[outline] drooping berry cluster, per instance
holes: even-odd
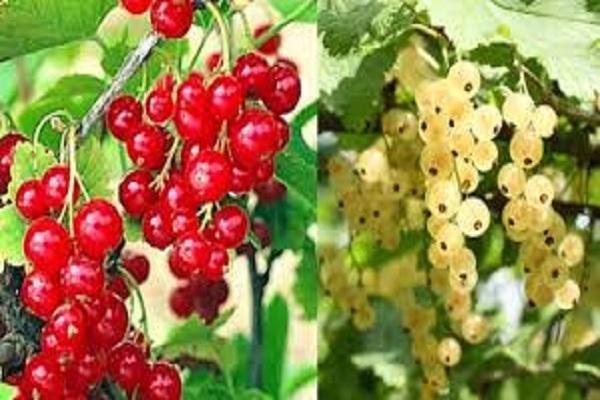
[[[169,267],[176,278],[189,282],[190,287],[197,287],[196,280],[220,282],[230,259],[229,254],[244,242],[250,225],[246,211],[235,200],[254,190],[265,201],[279,199],[286,189],[274,177],[276,155],[285,147],[290,138],[290,127],[281,116],[294,109],[300,97],[300,82],[297,70],[287,62],[278,62],[271,66],[263,57],[251,52],[238,58],[232,74],[222,74],[206,79],[199,72],[193,72],[177,85],[170,74],[162,77],[146,97],[144,105],[131,96],[123,95],[113,101],[106,115],[107,126],[114,136],[125,143],[128,155],[137,168],[126,176],[119,186],[119,201],[130,217],[141,221],[144,237],[151,246],[161,249],[169,249]]]
[[[150,15],[152,24],[155,31],[168,38],[179,38],[185,36],[192,26],[194,15],[194,5],[192,0],[121,0],[122,6],[130,13],[136,15],[144,14],[150,10]]]
[[[164,363],[152,363],[143,346],[135,340],[141,334],[130,326],[127,307],[110,286],[109,275],[105,266],[113,251],[119,247],[123,238],[123,221],[116,208],[106,200],[96,199],[79,202],[80,189],[78,180],[71,176],[70,168],[59,164],[47,170],[41,179],[24,182],[18,189],[16,196],[16,207],[21,216],[30,223],[23,241],[23,250],[31,269],[25,278],[20,291],[21,301],[31,313],[45,322],[41,335],[40,352],[28,358],[22,375],[17,380],[20,399],[52,399],[57,398],[82,399],[105,379],[110,379],[130,394],[137,390],[141,399],[179,399],[181,395],[181,383],[178,371],[174,367]],[[149,263],[145,257],[126,253],[121,263],[139,283],[148,277]],[[78,207],[71,226],[71,235],[59,220],[66,207]]]

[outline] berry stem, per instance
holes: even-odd
[[[165,182],[167,180],[169,172],[173,163],[176,154],[180,144],[181,140],[179,136],[177,136],[174,141],[168,154],[164,165],[162,169],[155,179],[152,183],[151,186],[158,189],[163,190]]]
[[[206,8],[210,11],[218,27],[221,38],[223,64],[227,72],[231,71],[232,67],[231,53],[230,34],[228,24],[220,10],[218,6],[209,1],[205,3]]]
[[[134,292],[137,299],[140,305],[141,314],[139,322],[141,326],[146,339],[150,342],[150,338],[149,334],[147,312],[143,296],[136,281],[129,271],[123,267],[119,266],[117,271],[124,277],[127,284],[130,289]]]
[[[198,45],[187,70],[188,74],[194,69],[200,57],[202,51],[213,29],[213,25],[211,21]]]
[[[75,189],[76,176],[77,172],[76,157],[76,128],[70,127],[68,131],[69,153],[69,184],[67,193],[66,202],[65,206],[68,206],[69,210],[69,230],[72,237],[74,236],[74,211],[73,196]]]
[[[297,19],[312,6],[315,4],[315,0],[306,0],[287,16],[286,18],[275,25],[257,39],[254,42],[254,48],[259,48],[267,42],[272,38],[278,34],[288,25],[293,22]]]
[[[249,270],[252,292],[252,328],[250,362],[250,383],[252,387],[261,389],[263,383],[263,341],[264,337],[263,326],[263,302],[265,283],[258,269],[255,251],[248,255]]]

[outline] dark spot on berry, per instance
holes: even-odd
[[[549,229],[545,229],[543,232],[543,236],[544,234],[545,236],[549,234],[549,232],[550,234]]]
[[[362,175],[366,175],[366,171],[363,167],[362,169],[361,167],[360,172]]]
[[[465,84],[464,89],[467,93],[470,93],[473,89],[473,84],[469,82]]]
[[[496,135],[500,132],[501,128],[501,127],[502,126],[498,125],[494,127],[494,132]]]
[[[456,157],[460,154],[455,150],[452,150],[452,154],[455,158]]]
[[[436,114],[440,114],[441,112],[441,107],[437,106],[435,108],[435,112]]]
[[[479,220],[477,220],[474,224],[474,226],[473,224],[474,229],[478,231],[478,230],[482,229],[483,225],[483,223]]]
[[[459,278],[463,281],[465,281],[466,280],[468,276],[467,274],[463,272],[464,273],[459,274]]]
[[[533,162],[534,161],[530,158],[528,157],[524,159],[524,164],[528,166],[532,164]]]
[[[552,269],[551,275],[553,279],[557,279],[560,275],[560,271],[558,269],[554,269],[553,271]]]
[[[454,128],[455,124],[454,120],[452,119],[450,119],[449,122],[449,126],[450,128]]]
[[[427,129],[427,124],[424,120],[421,124],[421,129],[422,131],[426,131]]]
[[[440,244],[440,248],[444,251],[446,251],[448,248],[447,244],[445,242],[441,242]]]
[[[450,363],[450,357],[448,356],[445,357],[446,363]]]
[[[508,219],[508,223],[510,226],[514,226],[515,224],[515,223],[514,219],[510,218]]]
[[[344,205],[344,201],[340,200],[338,203],[338,207],[340,208],[344,208],[345,204]]]
[[[545,243],[547,246],[551,246],[554,245],[555,241],[553,237],[550,236],[545,239]]]
[[[365,224],[366,222],[366,218],[364,217],[360,217],[359,219],[359,223],[361,224]]]
[[[441,213],[445,213],[447,210],[447,208],[445,204],[439,204],[438,207],[439,212]]]
[[[509,192],[508,188],[506,187],[508,186],[502,185],[501,186],[501,190],[503,193],[508,194]]]
[[[535,307],[535,304],[530,298],[527,303],[530,308],[531,306],[531,308]]]
[[[541,197],[539,198],[541,203],[544,204],[548,201],[549,197],[547,194],[543,194],[539,196]]]
[[[530,270],[527,266],[526,268],[525,266],[524,271],[526,274],[530,273]]]
[[[429,174],[433,176],[436,176],[438,174],[438,170],[435,168],[433,167],[429,169]]]
[[[373,215],[376,219],[377,218],[380,216],[380,212],[377,210],[376,209],[373,213]]]
[[[395,193],[396,191],[396,193],[400,191],[400,185],[396,183],[396,184],[393,185],[393,189]]]

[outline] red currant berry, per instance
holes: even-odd
[[[135,15],[142,14],[149,10],[150,6],[151,6],[152,0],[121,0],[122,6],[130,13]]]
[[[20,134],[16,133],[10,133],[0,138],[0,181],[4,177],[6,181],[6,185],[8,185],[10,178],[10,170],[12,166],[14,159],[14,153],[17,145],[22,142],[26,141],[26,138]],[[7,188],[0,188],[5,190]]]
[[[186,141],[197,142],[204,148],[212,148],[217,140],[220,127],[214,116],[210,114],[206,108],[178,108],[175,113],[174,122],[180,136]]]
[[[123,266],[131,275],[135,280],[140,285],[147,281],[149,277],[150,271],[150,262],[146,256],[142,254],[136,253],[129,251],[125,251],[122,257]]]
[[[240,167],[234,165],[233,170],[233,175],[231,187],[231,191],[237,194],[241,194],[249,192],[255,186],[256,182],[256,173],[251,170],[247,170]]]
[[[263,183],[268,181],[274,176],[275,168],[275,161],[272,159],[267,159],[260,163],[256,171],[256,179],[258,183]]]
[[[71,245],[68,233],[64,227],[54,220],[47,217],[43,217],[33,222],[30,226],[25,236],[23,246],[25,255],[36,270],[43,271],[52,276],[57,276],[61,268],[66,265],[71,254]]]
[[[179,262],[178,258],[178,254],[172,251],[169,254],[168,261],[169,269],[175,278],[182,280],[186,280],[190,278],[190,272],[184,269],[183,270],[183,265]]]
[[[154,126],[142,125],[127,141],[127,151],[130,158],[137,167],[150,170],[158,170],[163,166],[166,160],[166,155],[170,142],[166,134],[158,127]]]
[[[192,209],[180,209],[180,210],[173,212],[171,216],[171,221],[172,231],[175,237],[179,237],[188,232],[194,231],[198,231],[200,227],[200,223],[195,211]]]
[[[229,256],[225,247],[219,244],[213,244],[210,253],[209,259],[206,267],[204,270],[204,275],[208,280],[215,281],[223,280],[224,270],[229,263]]]
[[[45,201],[52,212],[60,212],[64,206],[67,199],[69,188],[70,172],[68,167],[60,165],[50,168],[44,175],[41,182],[45,196]],[[80,188],[79,183],[75,180],[73,189],[73,193],[71,198],[73,203],[76,203],[79,198],[80,192]]]
[[[268,62],[262,57],[253,53],[248,53],[237,60],[233,73],[241,84],[246,95],[254,95],[261,92],[268,81],[269,69]]]
[[[213,222],[216,230],[216,239],[224,246],[228,248],[233,248],[237,247],[245,240],[249,227],[249,221],[247,213],[241,208],[235,205],[230,205],[222,208],[215,214]]]
[[[175,107],[171,93],[163,90],[154,89],[156,90],[151,91],[146,99],[146,114],[151,121],[157,124],[163,124],[168,121],[172,117]]]
[[[65,387],[65,380],[59,364],[55,358],[50,355],[42,353],[38,353],[30,358],[26,364],[23,376],[23,384],[27,386],[28,391],[34,399],[54,399],[62,395]]]
[[[149,366],[145,374],[140,389],[142,400],[179,400],[182,396],[182,384],[180,375],[177,369],[171,365],[163,362],[159,362]]]
[[[170,212],[182,209],[191,209],[196,207],[191,192],[191,190],[180,173],[172,173],[160,195],[160,200],[161,206],[165,208],[165,211]]]
[[[158,201],[158,194],[152,186],[153,177],[148,171],[138,170],[132,172],[127,175],[119,186],[119,196],[120,202],[127,213],[134,218],[139,218],[153,206]]]
[[[38,180],[31,180],[23,183],[19,188],[16,195],[16,208],[23,217],[30,220],[34,220],[42,217],[47,214],[48,210],[46,205],[42,186]]]
[[[188,164],[190,160],[198,156],[203,148],[203,147],[200,143],[187,141],[182,148],[181,153],[181,158],[182,162],[181,162],[184,167]]]
[[[290,128],[288,123],[284,119],[279,116],[276,116],[276,123],[278,128],[279,136],[279,143],[278,150],[281,151],[286,147],[290,140],[291,134]]]
[[[44,320],[48,320],[57,308],[63,301],[64,297],[59,284],[56,280],[44,272],[38,271],[34,271],[25,277],[20,293],[21,300],[27,309],[36,316]]]
[[[106,289],[115,294],[120,298],[124,300],[128,299],[130,295],[130,290],[124,278],[120,275],[114,275],[111,279],[109,284]]]
[[[146,242],[153,247],[164,250],[167,247],[173,242],[174,238],[171,228],[170,216],[168,212],[159,207],[155,207],[145,214],[142,221],[142,228]]]
[[[264,43],[258,50],[267,55],[272,55],[277,53],[281,45],[281,35],[277,34]],[[254,37],[258,39],[264,34],[268,32],[272,28],[272,24],[264,24],[257,27],[254,32]]]
[[[99,319],[94,321],[89,327],[89,337],[90,345],[98,349],[110,349],[123,339],[128,327],[128,312],[123,302],[116,294],[106,291],[102,300],[104,311]]]
[[[84,296],[94,298],[100,296],[104,288],[105,276],[102,264],[96,261],[80,256],[75,256],[69,262],[61,271],[61,284],[66,297],[74,298],[78,296]]]
[[[103,260],[107,253],[117,247],[121,241],[123,236],[123,221],[116,208],[110,203],[104,200],[98,199],[94,199],[83,206],[79,211],[75,217],[74,224],[75,238],[79,248],[84,254],[93,259],[98,260]]]
[[[191,0],[155,0],[151,10],[151,21],[155,31],[168,38],[180,38],[187,34],[193,23],[194,8]]]
[[[222,56],[220,52],[215,52],[211,54],[210,54],[206,60],[205,65],[206,63],[206,68],[210,73],[214,72],[218,70],[222,64]]]
[[[227,75],[223,75],[216,78],[211,84],[208,89],[208,93],[210,105],[210,112],[220,120],[230,120],[237,116],[244,100],[243,88],[235,77]]]
[[[69,303],[63,305],[56,309],[48,323],[44,328],[43,334],[54,336],[50,339],[45,341],[46,345],[50,345],[50,348],[42,348],[43,351],[55,354],[61,359],[73,360],[79,358],[83,353],[87,345],[87,335],[86,316],[81,306],[77,303]]]
[[[276,179],[272,179],[264,183],[259,184],[255,187],[255,191],[258,196],[260,202],[266,204],[270,204],[279,201],[285,197],[287,193],[287,189],[285,185]]]
[[[242,167],[248,169],[254,169],[263,161],[273,157],[278,148],[280,139],[275,118],[271,112],[255,109],[251,109],[244,112],[230,127],[229,132],[231,151],[237,163]]]
[[[108,358],[108,371],[112,379],[122,388],[128,393],[132,393],[139,384],[144,376],[146,365],[145,356],[140,348],[132,342],[125,342],[120,344],[111,351]]]
[[[209,243],[197,232],[188,232],[182,236],[176,241],[169,258],[169,263],[173,263],[172,268],[177,271],[183,271],[188,277],[203,270],[208,262],[210,247]]]
[[[255,234],[259,239],[261,243],[262,249],[270,246],[272,242],[271,233],[269,228],[266,223],[260,220],[254,220],[252,224],[252,229]]]
[[[263,101],[268,108],[275,113],[280,115],[285,114],[293,110],[298,103],[301,93],[301,82],[297,70],[291,67],[286,63],[279,62],[270,68],[269,74],[268,83],[260,94]]]
[[[142,122],[143,109],[141,104],[132,96],[124,95],[113,100],[108,109],[106,115],[106,123],[108,128],[116,138],[122,141],[128,140],[137,130]]]
[[[211,150],[203,150],[197,157],[189,161],[185,167],[184,176],[188,184],[192,190],[193,195],[200,204],[211,202],[218,202],[226,195],[230,188],[232,177],[232,167],[228,158],[221,153]]]
[[[192,294],[188,285],[184,285],[177,288],[171,293],[169,300],[170,307],[173,313],[178,317],[184,319],[190,317],[194,310],[192,299],[191,301]]]
[[[106,369],[106,361],[98,355],[88,350],[83,355],[67,366],[66,375],[65,373],[67,388],[73,391],[82,390],[86,391],[101,382],[104,376]]]
[[[189,74],[187,79],[180,84],[177,91],[177,108],[186,108],[199,109],[207,107],[207,96],[203,76],[195,71]]]

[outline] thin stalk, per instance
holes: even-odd
[[[221,37],[222,55],[223,64],[228,72],[232,69],[230,34],[228,24],[220,10],[216,5],[211,2],[206,2],[205,4],[207,9],[210,11],[219,29],[220,35]]]
[[[283,30],[288,25],[293,22],[297,19],[312,6],[313,6],[316,0],[306,0],[287,16],[285,19],[273,26],[266,32],[257,39],[254,43],[254,48],[259,48]]]
[[[194,54],[187,70],[188,74],[193,71],[199,59],[203,49],[212,31],[212,21],[209,26],[206,30]]]
[[[140,305],[141,313],[140,321],[139,322],[142,327],[143,332],[147,341],[151,341],[150,340],[148,325],[147,311],[143,297],[139,288],[139,286],[129,271],[122,267],[118,267],[118,271],[125,279],[127,283],[129,288],[133,291]]]
[[[263,382],[263,342],[264,338],[263,325],[263,301],[265,285],[265,281],[262,276],[258,271],[256,259],[256,255],[253,251],[248,257],[250,278],[252,289],[252,329],[251,342],[250,365],[250,381],[251,387],[262,388]]]

